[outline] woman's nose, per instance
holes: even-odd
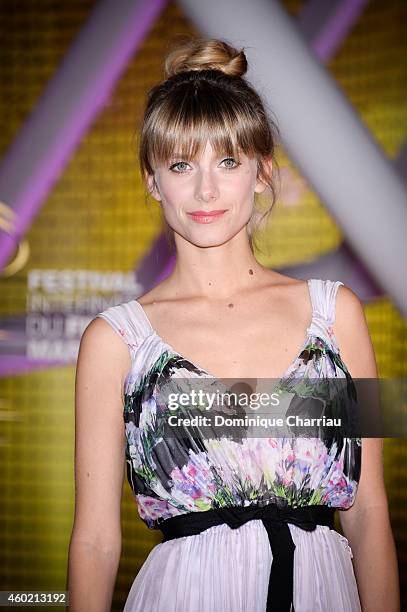
[[[210,172],[201,172],[198,180],[196,188],[196,199],[206,202],[217,199],[219,195],[218,187],[215,180],[213,176]]]

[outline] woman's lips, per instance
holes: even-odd
[[[210,212],[200,211],[195,211],[188,213],[192,220],[199,223],[210,223],[221,217],[227,210],[215,210]]]

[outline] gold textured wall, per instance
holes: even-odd
[[[158,210],[151,200],[146,203],[131,138],[140,118],[147,90],[162,77],[162,59],[175,36],[184,33],[197,33],[174,2],[168,5],[120,80],[110,100],[79,145],[27,234],[31,256],[26,266],[16,274],[1,281],[0,317],[25,312],[28,270],[38,268],[109,270],[133,271],[160,231]],[[73,515],[74,364],[0,379],[0,456],[1,462],[0,483],[0,589],[65,589],[67,554]],[[388,156],[395,158],[406,136],[407,115],[406,96],[407,4],[401,0],[372,1],[328,67]],[[2,127],[0,134],[0,155],[4,154],[95,4],[94,0],[45,1],[9,0],[1,2],[1,44],[3,56],[0,71],[3,88],[0,104]],[[308,261],[339,246],[343,233],[315,194],[306,185],[295,167],[281,150],[279,165],[302,185],[302,195],[295,204],[281,201],[274,211],[270,230],[263,240],[266,254],[259,254],[260,262],[273,268]],[[376,353],[380,377],[406,377],[406,325],[389,299],[384,297],[366,306],[366,313]],[[150,532],[140,520],[126,480],[123,493],[123,550],[112,609],[121,610],[130,585],[152,546],[160,541],[160,533]],[[406,446],[403,440],[385,440],[385,476],[401,569],[407,566],[405,516],[406,476]],[[294,16],[303,2],[285,1],[285,6]]]

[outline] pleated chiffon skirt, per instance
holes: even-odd
[[[175,539],[156,545],[150,553],[131,586],[123,612],[265,612],[272,555],[266,530],[261,520],[252,520],[235,530],[224,524],[214,526],[197,535]],[[342,535],[326,526],[318,525],[315,531],[305,531],[295,525],[288,524],[295,545],[294,562],[294,612],[362,612],[352,561],[352,552],[347,539]]]

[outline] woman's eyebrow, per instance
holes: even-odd
[[[184,154],[175,152],[170,155],[170,158],[182,158],[191,160],[195,159],[199,159],[199,155],[194,157],[187,154]],[[213,159],[215,160],[225,156],[229,154],[225,152],[224,153],[216,154],[213,155]],[[238,152],[236,156],[243,155],[241,152]],[[231,155],[235,155],[233,152]]]

